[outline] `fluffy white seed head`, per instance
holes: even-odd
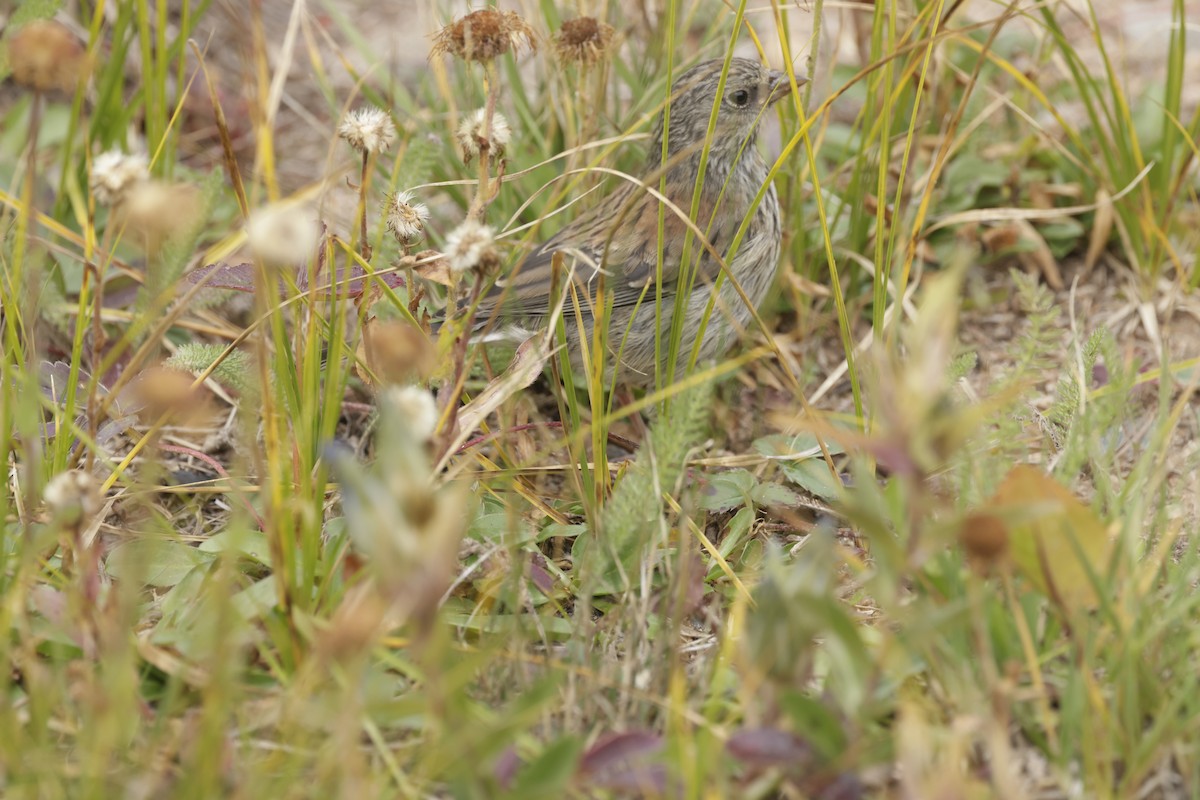
[[[306,263],[315,255],[321,236],[321,229],[311,208],[301,205],[276,204],[263,207],[252,212],[247,223],[247,236],[249,247],[255,256],[270,265],[280,266]]]
[[[57,475],[48,482],[43,493],[43,498],[50,512],[61,521],[74,523],[97,513],[100,508],[100,497],[98,484],[92,475],[81,470],[69,470]]]
[[[495,247],[494,232],[492,228],[483,225],[468,218],[447,236],[444,254],[451,272],[460,274],[472,271],[490,271],[500,265],[500,257]]]
[[[411,192],[401,191],[391,196],[386,205],[386,227],[402,245],[410,244],[422,237],[424,233],[424,226],[429,218],[429,209],[425,204],[414,202],[415,198]]]
[[[390,411],[403,422],[416,439],[422,443],[429,441],[433,437],[440,416],[431,391],[412,385],[406,386],[395,386],[388,389],[385,396]]]
[[[93,162],[90,176],[92,193],[98,202],[104,205],[114,205],[123,198],[132,186],[149,179],[148,160],[144,154],[127,154],[117,150],[111,150],[96,156]]]
[[[395,140],[397,135],[395,127],[389,115],[384,111],[375,107],[365,107],[349,112],[340,123],[337,134],[360,153],[378,153],[388,150]]]
[[[485,137],[486,108],[481,108],[464,117],[456,134],[460,155],[465,163],[469,163],[480,154],[481,144],[486,143],[489,149],[489,158],[496,159],[503,157],[506,148],[512,137],[512,129],[504,116],[497,111],[493,113],[489,135]]]

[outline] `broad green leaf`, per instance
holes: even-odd
[[[756,478],[748,471],[739,469],[717,474],[711,477],[708,484],[702,492],[701,507],[711,511],[722,511],[749,504],[752,500],[751,494],[758,483]]]
[[[198,549],[204,552],[217,553],[233,551],[244,555],[266,566],[270,566],[270,554],[269,545],[265,533],[244,528],[231,528],[207,539],[199,545]]]
[[[146,539],[131,541],[117,546],[109,555],[105,563],[108,573],[114,578],[124,581],[136,581],[143,585],[170,587],[182,580],[194,567],[212,560],[214,556],[180,542]]]
[[[831,502],[839,497],[842,490],[842,486],[839,479],[832,475],[828,466],[823,459],[810,459],[799,462],[785,462],[782,466],[782,470],[789,480],[821,499]]]
[[[756,505],[768,507],[798,507],[801,503],[801,498],[792,490],[778,483],[769,482],[758,485],[752,492],[752,497]]]

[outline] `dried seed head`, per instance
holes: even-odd
[[[480,154],[482,148],[486,143],[490,159],[495,160],[503,157],[507,146],[512,136],[512,130],[506,118],[498,112],[493,112],[489,135],[485,136],[486,108],[481,108],[463,118],[456,134],[460,155],[465,163],[469,163]]]
[[[968,515],[963,521],[958,534],[959,539],[971,561],[976,565],[986,570],[1005,559],[1009,551],[1009,533],[1006,525],[998,516],[984,512],[975,512]]]
[[[381,383],[395,385],[428,378],[437,367],[436,356],[432,344],[422,331],[411,324],[396,320],[391,321],[371,320],[363,328],[363,355],[368,366]]]
[[[197,423],[208,416],[207,394],[193,387],[195,379],[190,373],[170,367],[161,366],[149,368],[140,374],[131,387],[134,396],[141,405],[142,419],[152,423],[165,414],[169,414],[171,424],[182,425]]]
[[[202,222],[203,202],[199,191],[195,186],[179,183],[169,183],[153,180],[142,180],[129,185],[115,208],[117,219],[124,224],[131,233],[140,237],[143,243],[149,250],[154,251],[169,239],[175,238],[193,229]]]
[[[410,433],[421,443],[429,441],[433,437],[440,416],[433,396],[429,391],[416,386],[410,385],[390,388],[385,395],[385,400],[395,418],[403,421]]]
[[[81,470],[68,470],[57,475],[49,481],[44,490],[43,497],[48,509],[54,518],[62,524],[69,526],[77,525],[86,518],[95,515],[101,507],[98,485],[92,475]]]
[[[21,27],[9,41],[8,50],[8,61],[15,82],[39,91],[73,91],[86,70],[86,54],[80,41],[66,26],[51,20],[35,20]]]
[[[384,111],[375,107],[366,107],[349,112],[342,120],[338,128],[338,135],[359,152],[372,154],[386,151],[395,141],[397,134],[395,127],[389,115]]]
[[[133,186],[149,179],[148,162],[144,154],[126,154],[116,149],[97,155],[93,161],[91,173],[91,191],[97,202],[106,205],[113,205],[123,199]]]
[[[554,39],[554,51],[559,60],[564,63],[578,63],[586,66],[595,64],[607,58],[615,36],[615,31],[613,27],[594,18],[583,16],[564,22]]]
[[[447,236],[444,254],[451,272],[460,274],[472,271],[490,272],[498,268],[502,263],[495,246],[493,229],[468,218]]]
[[[410,192],[402,191],[391,196],[385,207],[387,228],[403,246],[411,244],[423,237],[425,223],[429,218],[429,211],[427,205],[413,202],[415,198]]]
[[[494,8],[485,8],[471,13],[442,28],[435,36],[431,55],[449,54],[467,61],[488,62],[511,50],[515,51],[524,46],[532,51],[536,49],[534,31],[518,13],[511,11],[501,11]]]
[[[249,247],[254,255],[268,265],[277,266],[294,266],[308,262],[315,254],[321,238],[321,229],[311,209],[306,206],[278,204],[260,208],[251,213],[246,229]]]

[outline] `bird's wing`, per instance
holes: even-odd
[[[484,323],[492,317],[536,322],[548,312],[554,281],[553,261],[556,254],[563,255],[563,274],[557,278],[559,287],[565,286],[568,273],[589,299],[594,297],[600,272],[606,274],[605,289],[616,308],[654,301],[659,249],[658,212],[661,201],[631,183],[614,194],[598,207],[562,230],[517,266],[513,273],[494,287],[481,301],[477,318]],[[683,257],[683,246],[689,226],[670,208],[664,216],[662,275],[662,297],[673,299]],[[714,281],[720,270],[719,262],[693,234],[689,258],[697,266],[696,285]],[[711,227],[710,241],[719,254],[730,243],[735,226],[726,225]],[[710,217],[703,204],[699,215],[701,231]]]

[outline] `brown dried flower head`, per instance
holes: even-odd
[[[592,17],[584,16],[565,21],[554,38],[554,48],[557,58],[563,63],[576,63],[586,66],[596,64],[607,57],[615,37],[615,31],[613,27]]]
[[[49,20],[36,20],[23,26],[10,40],[8,48],[8,59],[14,81],[19,84],[40,91],[58,90],[72,92],[85,72],[86,54],[80,41],[65,25]]]
[[[467,61],[488,62],[511,50],[515,51],[524,46],[532,51],[536,49],[533,30],[520,15],[512,11],[503,11],[493,8],[485,8],[471,13],[442,28],[434,37],[434,44],[431,52],[433,56],[449,54]]]

